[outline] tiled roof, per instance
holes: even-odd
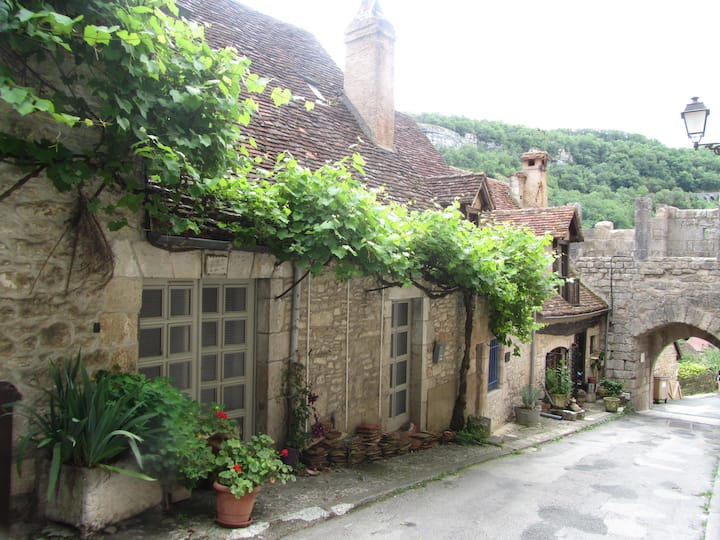
[[[482,188],[486,178],[484,173],[463,172],[458,174],[428,178],[424,180],[426,186],[435,196],[439,204],[446,206],[457,200],[463,205],[469,205],[473,203],[478,193]]]
[[[365,176],[359,179],[370,187],[385,187],[389,197],[399,202],[414,201],[419,208],[429,207],[435,195],[425,186],[424,177],[450,174],[449,166],[412,119],[404,114],[396,114],[395,137],[395,151],[386,150],[374,144],[363,131],[343,95],[343,73],[313,36],[306,31],[253,10],[232,0],[180,0],[179,4],[189,10],[189,17],[197,21],[211,23],[205,34],[213,46],[232,46],[252,60],[251,71],[271,80],[270,87],[278,86],[289,88],[294,95],[317,102],[313,111],[305,111],[304,100],[276,108],[269,97],[269,91],[255,97],[261,108],[245,131],[257,141],[259,153],[272,161],[279,152],[288,151],[303,165],[312,168],[336,161],[357,151],[365,160]],[[320,92],[325,100],[318,100],[312,90],[310,84]]]
[[[490,213],[488,217],[493,221],[527,227],[538,235],[549,233],[555,238],[570,241],[582,241],[579,218],[576,207],[572,206],[559,206],[557,207],[535,208],[527,208],[511,210],[497,210]]]
[[[580,291],[579,305],[575,306],[569,303],[559,295],[555,295],[544,303],[540,314],[543,317],[560,317],[565,316],[570,317],[587,315],[606,311],[608,307],[607,303],[582,284],[580,283],[579,293]]]
[[[491,196],[494,208],[497,210],[507,210],[518,209],[519,207],[517,203],[510,194],[508,183],[487,177],[487,186]]]

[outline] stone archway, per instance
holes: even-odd
[[[666,323],[658,326],[645,332],[634,339],[634,349],[640,352],[638,367],[635,371],[636,378],[633,392],[633,396],[636,407],[643,409],[651,408],[653,404],[653,373],[656,360],[665,348],[678,340],[693,337],[699,337],[720,348],[720,339],[714,335],[697,327],[684,323]]]

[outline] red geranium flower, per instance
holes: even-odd
[[[217,417],[224,420],[228,419],[228,414],[223,411],[218,411],[217,413]]]
[[[287,457],[289,453],[288,449],[286,448],[285,448],[281,450],[280,455],[282,457]]]
[[[240,473],[242,472],[242,468],[239,464],[235,464],[234,466],[233,464],[233,470],[238,473]]]

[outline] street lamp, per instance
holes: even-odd
[[[720,143],[708,143],[700,144],[700,140],[703,138],[705,131],[707,118],[710,114],[710,110],[706,108],[704,104],[698,101],[699,97],[692,97],[690,102],[681,114],[682,119],[683,118],[688,136],[693,143],[695,150],[700,146],[707,148],[720,155]]]

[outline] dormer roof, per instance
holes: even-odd
[[[577,207],[573,206],[557,206],[559,207],[535,208],[528,208],[509,210],[497,210],[490,213],[488,217],[495,222],[507,223],[528,228],[538,235],[550,234],[555,239],[571,242],[579,242],[583,241],[580,218]]]

